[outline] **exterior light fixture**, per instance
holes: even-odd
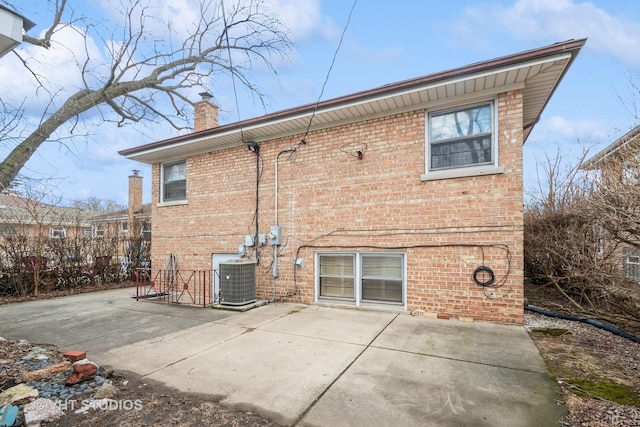
[[[247,146],[248,150],[257,154],[259,153],[259,151],[260,147],[258,143],[254,142],[249,142]]]

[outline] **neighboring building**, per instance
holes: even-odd
[[[44,237],[57,238],[63,238],[69,235],[82,235],[90,225],[87,219],[78,208],[66,207],[61,207],[30,199],[14,194],[0,194],[0,237],[12,236],[19,232],[27,236],[35,236],[39,234]]]
[[[12,250],[3,250],[0,265],[5,265],[9,263],[23,263],[30,267],[36,257],[42,256],[42,265],[46,267],[51,255],[46,252],[59,241],[71,240],[85,236],[91,229],[88,219],[84,212],[76,208],[55,206],[39,201],[12,194],[0,194],[0,248],[11,248]],[[20,239],[10,240],[15,237]]]
[[[148,250],[151,238],[151,204],[143,204],[142,183],[143,179],[138,170],[133,170],[133,174],[128,177],[128,208],[95,216],[90,219],[94,239],[97,246],[103,240],[103,246],[107,247],[115,242],[117,247],[108,252],[118,257],[121,264],[135,268],[149,265]]]
[[[523,322],[523,145],[552,95],[586,40],[572,40],[459,68],[217,127],[217,107],[210,103],[208,94],[196,105],[194,133],[120,151],[127,158],[152,164],[153,270],[158,270],[175,256],[178,270],[211,270],[224,260],[240,256],[256,260],[256,291],[259,298],[353,306],[516,323]]]
[[[129,201],[128,208],[113,212],[98,214],[94,211],[75,207],[61,207],[13,194],[0,194],[0,250],[4,247],[2,264],[6,264],[10,252],[14,253],[13,258],[33,259],[38,251],[49,266],[60,262],[55,259],[64,255],[87,264],[108,265],[116,261],[137,266],[148,265],[148,248],[150,244],[151,222],[151,205],[142,205],[142,178],[136,170],[129,178]],[[20,238],[20,247],[15,246],[16,238],[12,247],[6,246],[10,237]],[[61,246],[55,243],[60,240]]]
[[[599,171],[606,188],[614,189],[619,185],[618,191],[625,191],[623,187],[631,183],[634,188],[640,181],[640,125],[638,125],[585,162],[581,169]],[[611,239],[603,230],[599,230],[599,252],[604,253],[608,247],[613,249],[609,260],[612,264],[610,268],[614,271],[621,269],[625,277],[630,280],[640,281],[640,250],[628,244],[619,244],[616,239]],[[624,192],[625,196],[632,197],[630,193]]]

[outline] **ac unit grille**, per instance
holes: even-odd
[[[220,263],[220,303],[224,305],[244,305],[256,301],[255,292],[255,262],[243,260],[232,260],[224,263]]]

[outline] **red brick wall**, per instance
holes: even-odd
[[[514,91],[499,96],[499,163],[504,169],[504,174],[421,182],[425,169],[425,111],[421,110],[384,117],[310,133],[295,154],[285,153],[279,157],[278,180],[278,221],[282,228],[283,241],[278,258],[280,276],[276,283],[276,294],[292,301],[314,302],[314,254],[318,251],[400,252],[406,254],[407,309],[494,321],[522,323],[523,318],[522,225],[523,217],[522,162],[522,92]],[[256,155],[242,147],[187,158],[187,205],[153,207],[153,266],[161,269],[171,252],[177,255],[179,269],[211,269],[211,253],[235,253],[247,234],[254,234]],[[259,188],[259,230],[266,234],[274,221],[274,159],[280,150],[298,143],[303,136],[298,136],[263,142],[260,149],[262,171]],[[260,263],[256,285],[259,298],[271,298],[273,285],[271,245],[259,248]],[[482,288],[473,282],[472,271],[484,261],[495,273],[498,288]],[[160,164],[153,165],[153,200],[159,200]],[[362,160],[343,152],[365,143],[367,147]],[[304,259],[304,267],[294,272],[293,261],[298,255]],[[255,249],[250,247],[249,256],[255,256]],[[391,246],[398,249],[375,249]]]

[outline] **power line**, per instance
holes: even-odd
[[[224,28],[230,67],[232,80],[232,86],[234,94],[237,115],[238,117],[238,122],[241,122],[239,104],[237,91],[233,64],[229,38],[229,28],[227,22],[224,4],[224,0],[221,0],[221,5],[223,18]],[[245,141],[242,126],[240,126],[241,142],[242,140],[243,145]]]
[[[338,53],[342,45],[344,37],[349,25],[356,5],[359,0],[354,0],[354,1],[350,10],[347,21],[343,30],[340,38],[339,43],[335,51],[333,56],[332,61],[328,70],[318,98],[315,105],[311,116],[304,135],[299,144],[304,144],[306,143],[305,139],[309,132],[321,99],[324,93],[326,85],[329,79],[330,75],[335,63]]]

